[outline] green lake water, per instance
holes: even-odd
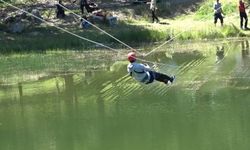
[[[163,50],[158,51],[145,58],[150,61],[157,62],[156,70],[168,74],[176,74],[176,82],[170,86],[157,82],[150,85],[139,84],[126,74],[126,67],[127,63],[122,54],[115,54],[111,52],[98,51],[92,52],[51,52],[24,54],[0,55],[0,150],[249,150],[250,144],[250,57],[247,39],[240,41],[227,41],[208,43],[173,44]]]

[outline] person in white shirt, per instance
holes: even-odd
[[[159,20],[157,16],[156,15],[157,6],[156,5],[156,0],[151,0],[150,5],[150,9],[152,13],[152,21],[154,24],[155,19],[158,24]]]
[[[218,19],[220,19],[221,25],[222,27],[223,25],[223,17],[222,12],[223,14],[222,7],[222,6],[220,2],[218,1],[220,0],[216,0],[216,2],[214,4],[214,24],[216,25]]]
[[[166,84],[174,82],[175,76],[170,77],[170,76],[154,71],[152,71],[148,65],[140,63],[137,63],[136,58],[136,54],[134,52],[130,52],[129,54],[128,52],[128,61],[130,62],[127,67],[127,70],[130,76],[131,76],[136,80],[142,83],[148,84],[154,82],[154,80],[161,81],[159,82],[164,82]]]

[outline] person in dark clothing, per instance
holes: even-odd
[[[170,76],[164,74],[151,70],[149,66],[144,64],[138,63],[136,61],[136,56],[134,52],[130,52],[128,55],[128,61],[131,63],[127,65],[127,70],[130,76],[134,78],[136,80],[142,83],[147,84],[151,83],[155,80],[162,82],[166,84],[171,83],[175,80],[175,76],[170,77]]]
[[[221,47],[217,46],[216,53],[216,63],[219,63],[223,60],[225,56],[224,51],[224,46]]]
[[[223,14],[222,7],[222,6],[220,2],[218,1],[220,0],[216,0],[216,2],[214,4],[214,24],[216,25],[218,19],[220,19],[221,25],[222,27],[223,25],[223,17],[222,12]]]
[[[152,21],[154,24],[155,19],[158,24],[159,20],[157,16],[156,15],[157,6],[156,5],[156,0],[151,0],[150,5],[150,9],[152,13]]]
[[[80,5],[81,13],[84,14],[84,6],[86,9],[87,4],[88,6],[87,0],[80,0]]]
[[[248,17],[246,13],[246,9],[245,11],[246,7],[249,7],[244,5],[246,4],[241,0],[239,0],[239,6],[240,20],[240,25],[241,29],[247,29],[248,29],[247,25],[248,21]],[[243,27],[243,19],[245,19],[245,23],[244,28]]]
[[[59,0],[59,4],[56,4],[57,9],[56,13],[56,17],[59,18],[64,18],[65,16],[65,12],[63,8],[64,7],[61,7],[65,5],[62,4],[62,0]],[[61,5],[62,5],[62,6],[61,6]]]

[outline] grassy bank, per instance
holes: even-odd
[[[241,37],[250,35],[247,31],[240,30],[238,26],[239,22],[239,18],[235,8],[237,7],[237,0],[227,2],[226,0],[222,1],[224,13],[226,14],[224,27],[220,27],[220,23],[215,27],[213,23],[213,1],[209,0],[198,4],[195,12],[188,12],[184,15],[179,15],[172,18],[167,18],[163,16],[165,5],[160,4],[159,11],[160,20],[166,24],[162,24],[150,23],[150,12],[146,9],[149,5],[144,5],[123,7],[115,12],[123,16],[119,18],[118,26],[110,27],[104,24],[95,24],[115,37],[129,45],[136,47],[146,43],[163,42],[171,39],[183,41],[184,40],[196,40],[213,39],[233,37]],[[44,24],[38,27],[32,27],[26,30],[24,33],[16,34],[4,32],[0,32],[0,39],[1,45],[0,50],[1,52],[20,51],[33,51],[51,49],[66,49],[83,50],[99,48],[101,46],[87,42],[55,28]],[[84,37],[106,45],[113,48],[124,48],[124,46],[115,40],[101,32],[93,27],[86,29],[79,28],[78,23],[64,26],[65,29]],[[0,25],[3,30],[4,26]],[[165,11],[173,11],[169,9]],[[80,13],[77,10],[76,13]]]

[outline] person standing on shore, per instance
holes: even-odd
[[[155,19],[158,24],[159,20],[157,16],[156,15],[157,6],[156,5],[156,0],[151,0],[150,5],[150,9],[152,13],[152,23],[154,23]]]
[[[223,25],[223,17],[222,13],[223,15],[222,6],[219,0],[216,0],[215,4],[214,2],[214,23],[216,27],[217,20],[220,19],[221,25],[222,27]]]
[[[82,15],[84,14],[84,9],[86,6],[87,4],[88,6],[87,0],[80,0],[80,7]]]
[[[65,16],[65,12],[63,7],[66,7],[62,4],[62,0],[59,0],[58,4],[56,4],[56,17],[59,18],[64,18]]]
[[[239,0],[239,6],[240,20],[240,25],[241,29],[245,29],[245,30],[248,29],[247,25],[248,21],[248,17],[246,13],[246,10],[245,9],[249,6],[245,6],[245,3],[241,0]],[[243,27],[243,19],[245,19],[245,23],[244,28]]]

